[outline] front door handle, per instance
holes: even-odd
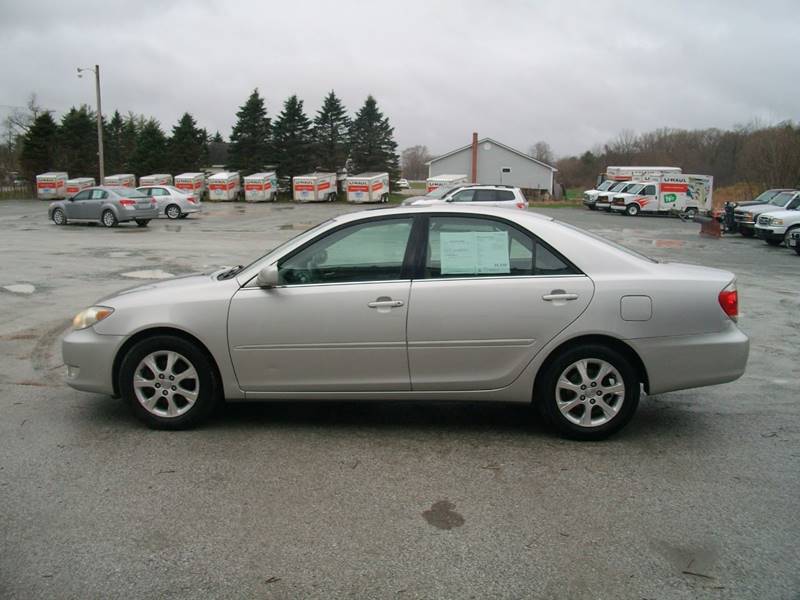
[[[570,301],[578,299],[578,295],[573,293],[566,293],[562,292],[556,293],[554,293],[543,295],[542,298],[545,301]]]
[[[374,301],[367,303],[368,307],[373,308],[392,308],[404,306],[404,302],[401,300],[394,300],[388,297],[380,297]]]

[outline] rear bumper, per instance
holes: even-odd
[[[71,332],[64,339],[62,343],[62,352],[64,363],[67,368],[67,374],[66,383],[72,388],[83,391],[114,395],[112,375],[113,362],[117,352],[125,336],[101,335],[95,332],[93,327]]]
[[[672,391],[725,383],[733,381],[741,377],[745,370],[749,353],[749,338],[731,321],[724,331],[710,334],[637,339],[628,341],[641,358],[647,371],[649,382],[649,393],[653,395]]]
[[[158,211],[157,207],[152,209],[142,210],[118,210],[118,221],[122,222],[134,220],[155,219],[158,217]]]

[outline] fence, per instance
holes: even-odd
[[[15,183],[0,185],[0,199],[5,200],[16,199],[14,200],[27,199],[32,199],[36,198],[35,187],[30,183]]]

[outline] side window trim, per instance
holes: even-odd
[[[420,255],[414,265],[411,280],[440,281],[448,281],[468,279],[473,280],[478,280],[504,278],[544,278],[586,276],[576,265],[561,253],[532,232],[513,222],[493,215],[479,215],[451,213],[434,213],[434,217],[446,217],[494,221],[515,229],[522,234],[530,238],[533,244],[533,259],[535,267],[537,245],[541,245],[575,272],[569,274],[553,275],[548,274],[536,275],[512,275],[514,274],[490,276],[485,275],[444,278],[425,278],[425,268],[429,244],[429,215],[420,215],[416,218],[424,222],[424,226]],[[413,231],[409,243],[413,240]]]

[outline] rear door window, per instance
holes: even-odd
[[[513,192],[509,190],[495,190],[497,201],[515,201],[515,196]]]
[[[496,201],[496,194],[495,190],[487,189],[480,189],[476,190],[473,199],[474,202],[492,202]]]

